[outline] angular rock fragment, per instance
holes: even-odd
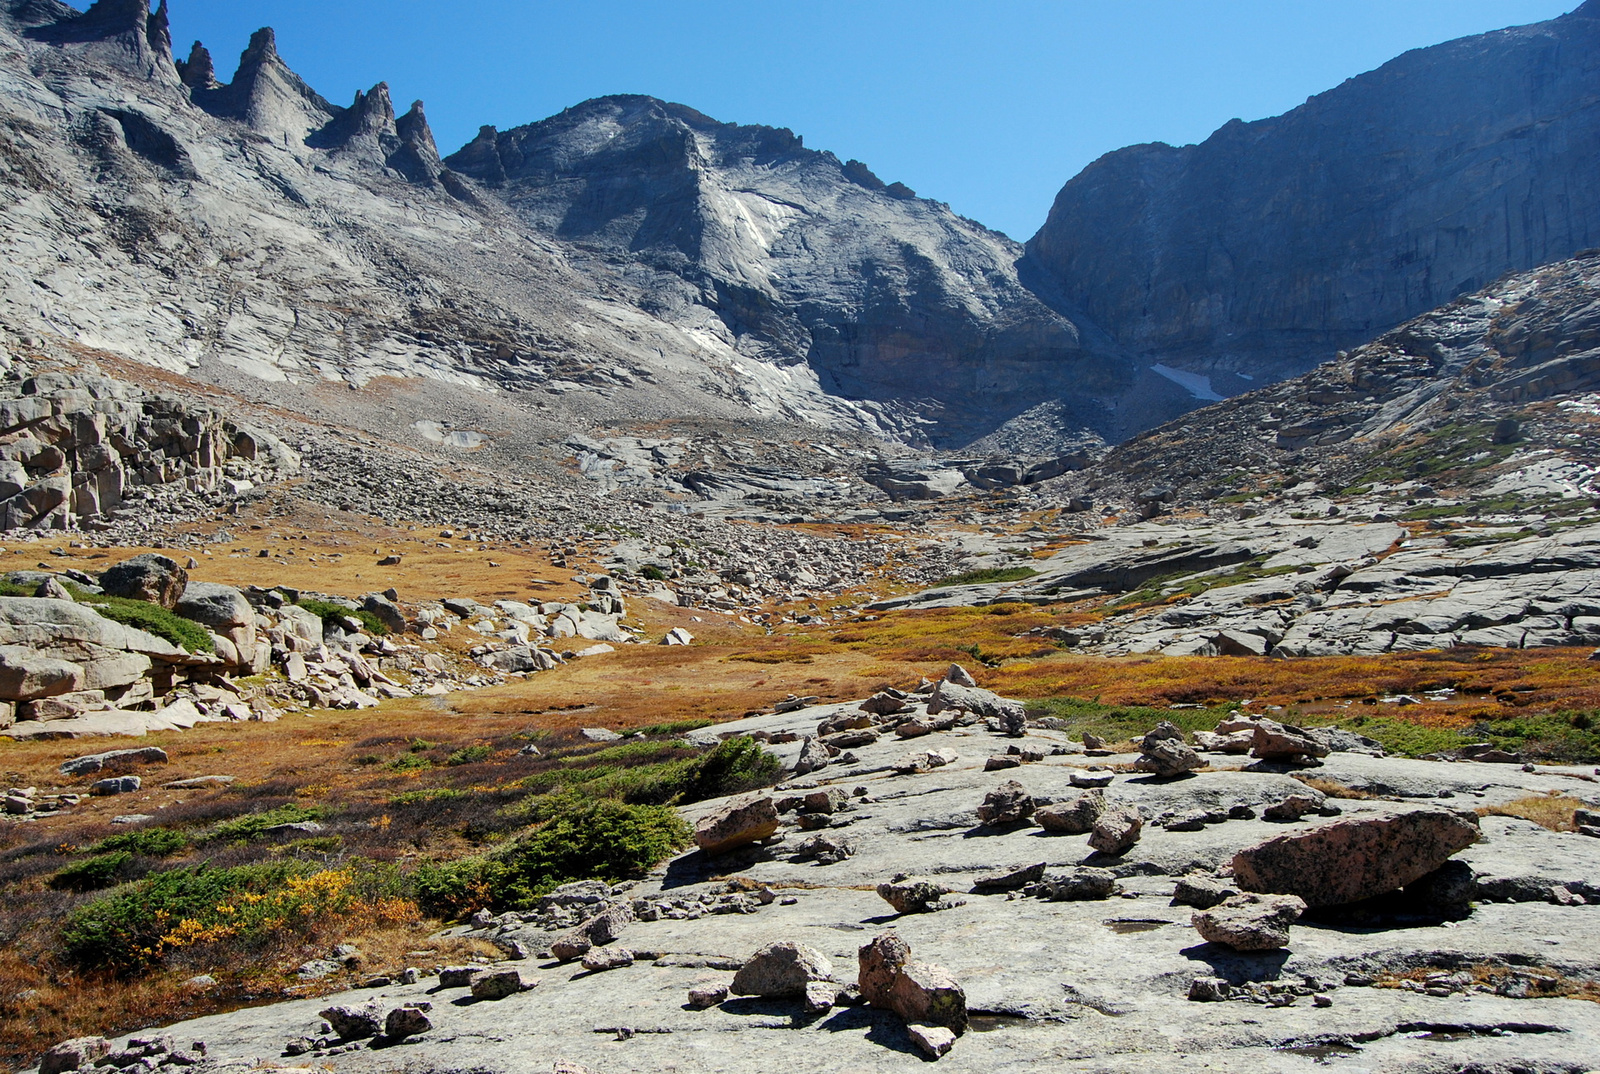
[[[1136,806],[1129,805],[1109,809],[1099,817],[1091,831],[1088,844],[1094,850],[1111,855],[1122,854],[1138,842],[1142,832],[1143,816]]]
[[[859,973],[858,981],[863,999],[872,1006],[893,1011],[908,1023],[942,1026],[959,1034],[965,1032],[968,1020],[964,990],[946,970],[939,966],[912,960],[910,946],[896,934],[889,931],[858,950]]]
[[[916,1024],[907,1025],[907,1032],[914,1046],[930,1059],[937,1060],[949,1052],[957,1041],[957,1034],[947,1027]]]
[[[949,888],[930,880],[900,877],[891,882],[879,884],[876,892],[900,914],[928,913],[951,908],[953,904],[943,898],[951,892]]]
[[[779,817],[770,796],[731,800],[700,819],[696,826],[694,836],[696,843],[703,852],[710,855],[718,855],[767,838],[775,834],[779,826]]]
[[[1336,821],[1294,834],[1280,836],[1239,852],[1233,859],[1234,881],[1245,891],[1297,895],[1313,908],[1354,902],[1394,891],[1440,868],[1452,855],[1476,842],[1480,833],[1476,815],[1426,807],[1406,812]]]
[[[1299,762],[1326,756],[1330,751],[1326,745],[1300,728],[1263,719],[1256,722],[1253,733],[1252,756],[1270,761]]]
[[[634,952],[624,947],[592,948],[582,959],[581,964],[584,969],[591,972],[602,972],[631,966],[635,961]]]
[[[789,941],[780,941],[768,945],[755,953],[737,973],[730,987],[732,994],[771,997],[800,997],[805,995],[809,984],[833,980],[833,965],[823,953],[809,946]]]
[[[474,998],[480,1000],[499,1000],[535,988],[540,982],[539,978],[529,975],[525,970],[514,969],[486,969],[475,977],[471,984],[471,993]]]
[[[399,1040],[426,1032],[432,1028],[432,1024],[425,1011],[414,1006],[403,1006],[390,1011],[385,1019],[384,1028],[384,1035],[392,1040]]]
[[[1080,834],[1091,832],[1105,809],[1104,793],[1096,789],[1085,792],[1070,802],[1060,803],[1037,809],[1033,818],[1048,831],[1066,834]]]
[[[182,597],[188,582],[187,571],[172,559],[153,553],[144,553],[110,567],[100,575],[99,584],[107,595],[150,602],[170,610],[174,608]]]
[[[987,795],[977,811],[980,822],[987,826],[1003,826],[1028,820],[1035,811],[1035,801],[1021,784],[1015,781],[1008,781]]]
[[[1040,862],[1004,873],[983,876],[975,881],[973,887],[974,892],[982,893],[1017,890],[1040,880],[1047,866],[1046,862]]]
[[[110,1042],[105,1037],[92,1036],[72,1039],[58,1043],[46,1051],[40,1061],[39,1074],[56,1074],[87,1069],[99,1059],[109,1054],[111,1050]]]
[[[1048,874],[1039,882],[1045,896],[1052,901],[1089,901],[1109,898],[1116,890],[1116,876],[1111,870],[1089,867],[1079,867],[1064,872]]]
[[[701,1010],[716,1006],[726,1000],[729,994],[729,986],[722,984],[696,986],[688,991],[687,1005],[694,1009]]]
[[[1289,943],[1289,928],[1306,909],[1306,903],[1297,896],[1243,893],[1229,898],[1208,910],[1198,911],[1192,916],[1192,924],[1205,940],[1230,946],[1239,951],[1257,951],[1277,949]]]
[[[1212,908],[1232,896],[1239,894],[1237,888],[1218,878],[1194,875],[1178,878],[1170,905],[1186,905],[1202,910]]]
[[[320,1016],[328,1022],[341,1040],[348,1041],[367,1039],[378,1036],[384,1027],[384,1017],[379,1007],[371,1003],[356,1005],[338,1005],[327,1008],[319,1012]]]
[[[1162,779],[1175,778],[1200,767],[1204,767],[1205,763],[1194,750],[1180,740],[1167,738],[1146,745],[1136,766],[1141,771],[1149,772]]]

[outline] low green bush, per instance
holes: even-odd
[[[759,742],[747,736],[736,736],[723,741],[698,759],[693,772],[682,794],[682,801],[691,802],[741,793],[774,783],[783,767],[776,756],[766,751]]]
[[[446,762],[448,766],[458,766],[485,761],[493,757],[495,750],[491,745],[479,744],[458,749],[449,755]]]
[[[419,753],[408,752],[388,761],[385,766],[392,771],[403,772],[428,770],[434,767],[434,762],[429,758]]]
[[[353,609],[327,601],[310,598],[301,598],[296,605],[315,615],[325,623],[349,617],[357,620],[363,625],[365,632],[373,636],[381,636],[389,633],[381,620],[374,614],[364,609]]]
[[[413,805],[433,801],[443,801],[464,799],[469,797],[468,792],[453,788],[428,788],[406,791],[395,795],[390,799],[392,805]]]
[[[168,857],[181,853],[190,847],[191,841],[187,835],[174,829],[155,827],[142,829],[112,836],[100,841],[89,848],[91,853],[104,853],[116,851],[124,851],[154,857]]]
[[[214,645],[211,633],[204,627],[150,602],[86,593],[79,600],[103,617],[157,636],[191,653],[214,653]]]
[[[273,809],[244,816],[218,824],[205,835],[205,841],[237,842],[258,839],[268,828],[286,824],[299,823],[322,820],[325,811],[319,806],[302,806],[287,804]]]
[[[973,571],[945,578],[934,583],[932,588],[1022,581],[1040,575],[1040,571],[1032,567],[1021,566],[1009,568],[994,568]]]
[[[131,879],[130,866],[135,856],[128,851],[123,850],[95,856],[68,866],[60,870],[51,877],[50,886],[55,889],[82,892],[103,889]]]

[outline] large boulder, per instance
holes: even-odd
[[[1264,719],[1256,723],[1253,732],[1252,755],[1261,759],[1272,761],[1298,762],[1327,756],[1330,750],[1328,745],[1301,728]]]
[[[13,645],[0,645],[0,699],[16,702],[23,702],[75,692],[84,688],[85,674],[83,667],[76,663],[51,657],[35,649]]]
[[[215,583],[189,582],[174,608],[176,613],[208,628],[222,644],[216,645],[217,655],[227,663],[239,667],[255,666],[258,646],[255,611],[241,591],[232,587]]]
[[[170,610],[174,609],[184,594],[188,581],[187,571],[174,560],[156,553],[144,553],[110,567],[100,575],[99,584],[107,595],[151,602]]]
[[[1452,855],[1476,842],[1480,834],[1477,815],[1435,808],[1423,808],[1400,813],[1344,819],[1295,834],[1282,835],[1239,852],[1233,859],[1234,880],[1243,891],[1300,896],[1310,908],[1348,904],[1390,892],[1412,883],[1441,867]]]
[[[1192,924],[1205,940],[1226,945],[1240,951],[1259,951],[1280,949],[1288,944],[1290,927],[1308,907],[1298,896],[1242,893],[1227,898],[1212,908],[1195,912],[1192,916]]]
[[[1142,835],[1143,817],[1136,805],[1126,805],[1107,810],[1096,821],[1087,842],[1092,849],[1110,855],[1120,855],[1137,843]]]
[[[1069,802],[1059,803],[1036,810],[1033,818],[1048,831],[1066,834],[1083,834],[1091,831],[1106,807],[1103,792],[1097,789],[1090,789]]]
[[[957,1034],[964,1033],[969,1022],[964,990],[948,971],[939,966],[911,959],[911,947],[894,932],[881,935],[858,950],[858,983],[863,999],[872,1006],[892,1011],[909,1023],[946,1027]]]
[[[0,597],[0,646],[20,646],[81,665],[110,659],[118,649],[122,655],[137,654],[171,663],[182,663],[191,660],[188,653],[162,638],[102,617],[90,608],[70,601],[9,597]],[[85,682],[83,689],[105,688]]]
[[[980,822],[987,826],[1002,826],[1024,822],[1033,816],[1036,802],[1022,785],[1015,781],[1008,781],[987,795],[977,811]]]
[[[697,822],[694,837],[697,845],[705,854],[718,855],[767,838],[775,834],[779,826],[779,817],[771,795],[762,797],[734,799],[716,808]]]
[[[1001,697],[993,692],[973,686],[965,686],[946,680],[938,683],[929,698],[927,708],[929,715],[935,715],[948,710],[964,711],[980,717],[998,719],[1004,733],[1014,736],[1022,736],[1026,727],[1026,711],[1021,702]]]
[[[768,945],[755,953],[737,973],[730,987],[731,992],[737,995],[772,997],[804,997],[810,984],[833,980],[833,965],[823,953],[811,947],[789,941],[780,941]]]

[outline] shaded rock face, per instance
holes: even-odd
[[[1306,909],[1306,903],[1297,896],[1245,893],[1228,897],[1213,908],[1196,912],[1192,919],[1193,925],[1205,940],[1230,946],[1239,951],[1260,951],[1281,948],[1288,945],[1290,927]]]
[[[832,964],[824,954],[806,945],[781,940],[762,948],[737,973],[730,987],[731,992],[737,995],[787,997],[804,995],[809,984],[831,980],[833,976]]]
[[[1234,881],[1246,891],[1299,896],[1312,908],[1351,903],[1395,891],[1439,869],[1452,855],[1479,840],[1479,826],[1475,815],[1436,809],[1421,809],[1388,816],[1337,821],[1302,833],[1278,837],[1239,852],[1233,859]]]
[[[889,402],[932,397],[941,403],[939,440],[963,444],[1046,398],[1118,393],[1130,382],[1120,359],[1029,293],[1014,274],[1020,251],[1009,239],[957,217],[945,207],[865,184],[832,154],[811,151],[790,130],[719,123],[689,108],[645,97],[621,96],[588,101],[547,120],[501,133],[487,126],[471,144],[445,160],[450,168],[496,189],[525,220],[548,233],[639,261],[682,279],[678,296],[659,298],[712,309],[743,352],[787,365],[803,359],[816,371],[825,389],[852,399]]]
[[[1589,180],[1600,148],[1600,20],[1590,5],[1564,18],[1416,50],[1319,96],[1285,115],[1248,124],[1234,119],[1201,145],[1176,148],[1160,143],[1130,147],[1101,158],[1062,188],[1046,224],[1028,245],[1029,256],[1082,312],[1143,355],[1190,362],[1200,372],[1231,369],[1272,378],[1296,374],[1352,344],[1513,271],[1568,257],[1600,242],[1600,189]]]

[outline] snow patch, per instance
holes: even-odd
[[[1223,401],[1224,397],[1213,390],[1209,377],[1172,368],[1162,364],[1155,364],[1149,368],[1159,375],[1177,384],[1189,392],[1192,398],[1205,401]]]

